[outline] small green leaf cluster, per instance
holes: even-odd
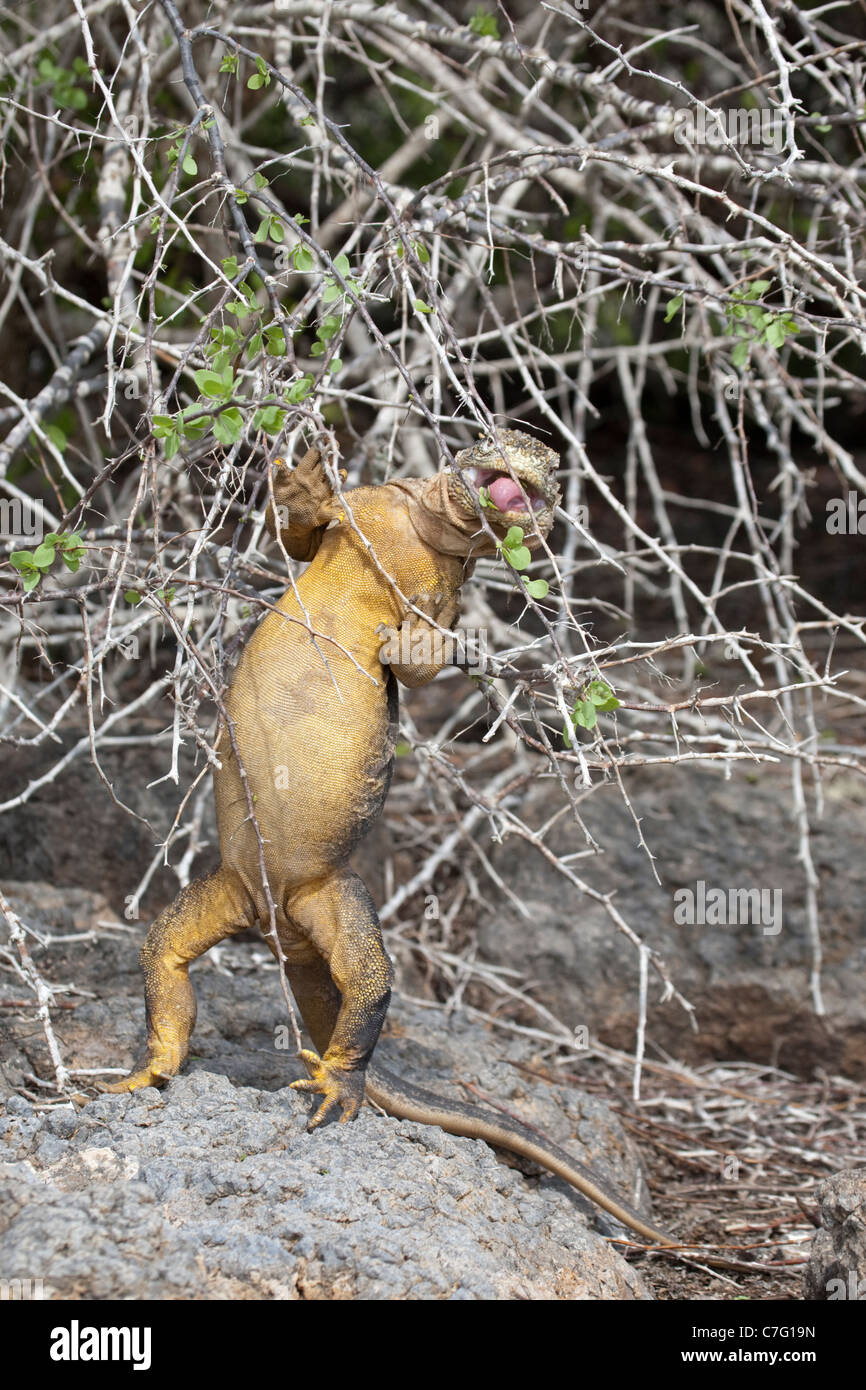
[[[247,87],[252,90],[257,90],[270,85],[272,78],[267,63],[262,57],[257,57],[256,62],[256,73],[249,78],[247,83]]]
[[[172,138],[174,142],[167,151],[167,157],[170,168],[175,169],[180,155],[186,132],[180,131],[175,133]],[[191,152],[187,150],[181,165],[184,172],[191,177],[195,177],[198,172],[198,165]]]
[[[760,299],[771,287],[771,281],[759,279],[734,288],[730,294],[734,303],[726,305],[726,331],[738,340],[732,354],[732,364],[738,368],[746,364],[751,344],[764,345],[777,350],[783,347],[787,337],[799,333],[799,328],[786,309],[766,308],[757,304],[748,305],[738,301]]]
[[[763,345],[777,350],[783,347],[787,338],[799,332],[799,328],[788,310],[742,301],[759,300],[771,287],[772,281],[760,279],[735,287],[731,292],[731,302],[725,306],[725,332],[737,340],[732,353],[732,363],[736,368],[746,365],[751,345]],[[682,309],[684,296],[678,293],[668,301],[666,306],[665,323],[670,322]]]
[[[524,542],[524,531],[520,526],[511,526],[502,541],[497,541],[498,548],[503,557],[512,568],[518,571],[526,570],[531,560],[531,552]],[[545,579],[530,580],[523,574],[522,579],[528,594],[535,599],[545,598],[549,591],[549,585]],[[482,505],[496,507],[488,495],[486,502],[482,499]],[[479,491],[485,492],[486,488]]]
[[[88,102],[87,92],[77,83],[81,79],[90,79],[90,70],[86,61],[80,57],[73,58],[71,70],[64,68],[55,63],[51,57],[45,56],[38,61],[37,71],[41,80],[52,83],[52,94],[55,105],[59,109],[70,108],[77,111],[85,110]]]
[[[611,712],[620,706],[620,702],[606,682],[596,679],[588,684],[570,712],[573,725],[591,730],[597,725],[599,713]],[[566,747],[572,747],[567,724],[563,729],[563,740]]]
[[[51,567],[59,553],[67,568],[74,573],[78,570],[85,553],[81,538],[83,533],[48,533],[35,551],[24,550],[13,552],[10,557],[11,564],[21,575],[25,592],[29,592],[36,588],[44,575]]]
[[[469,21],[469,29],[479,36],[496,38],[500,38],[497,18],[494,14],[479,8],[473,14]]]

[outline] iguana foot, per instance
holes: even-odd
[[[292,1082],[291,1088],[303,1092],[323,1094],[325,1098],[307,1126],[308,1132],[313,1130],[338,1108],[342,1109],[341,1124],[354,1119],[363,1101],[365,1092],[365,1076],[363,1071],[349,1070],[333,1060],[323,1059],[314,1051],[304,1049],[300,1054],[311,1075],[311,1079]]]
[[[114,1083],[99,1083],[99,1090],[108,1093],[118,1093],[131,1092],[143,1087],[162,1087],[178,1070],[178,1064],[172,1064],[172,1060],[155,1058],[149,1060],[138,1070]]]

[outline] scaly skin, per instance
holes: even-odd
[[[302,1053],[311,1078],[293,1085],[322,1097],[310,1129],[338,1110],[344,1122],[355,1117],[366,1095],[390,1113],[482,1140],[523,1155],[562,1177],[641,1235],[654,1242],[671,1243],[566,1154],[519,1124],[410,1086],[370,1062],[388,1006],[393,976],[372,898],[347,859],[382,809],[390,779],[396,734],[398,681],[413,687],[433,679],[443,663],[439,651],[382,666],[383,629],[410,642],[395,649],[399,659],[419,640],[455,623],[461,586],[479,554],[496,553],[478,521],[477,488],[483,483],[508,506],[483,512],[497,536],[520,523],[531,549],[549,532],[558,498],[553,451],[519,431],[500,431],[496,443],[480,442],[456,457],[461,472],[352,490],[336,497],[315,449],[293,470],[277,467],[270,523],[291,558],[312,562],[258,627],[239,663],[225,705],[235,740],[222,728],[215,787],[222,865],[213,875],[188,885],[154,922],[141,952],[147,1015],[147,1051],[140,1069],[107,1090],[120,1091],[161,1084],[176,1073],[187,1057],[196,1008],[187,965],[219,941],[255,923],[269,924],[269,905],[262,881],[259,846],[241,771],[246,773],[289,980],[316,1051]]]

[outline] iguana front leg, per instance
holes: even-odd
[[[340,508],[317,448],[310,448],[293,470],[282,460],[276,460],[273,491],[275,504],[269,503],[266,514],[266,527],[273,538],[278,537],[291,559],[308,562],[314,558],[329,523],[338,517]]]
[[[292,1083],[293,1089],[320,1094],[324,1099],[307,1127],[313,1130],[338,1108],[343,1122],[353,1119],[365,1097],[365,1071],[376,1044],[390,1002],[393,967],[386,952],[372,898],[359,876],[344,867],[324,882],[296,889],[287,899],[286,910],[291,919],[327,963],[332,987],[320,1000],[322,1017],[333,1021],[333,1027],[316,1027],[313,1035],[317,1048],[328,1042],[323,1055],[305,1050],[302,1055],[312,1078]],[[335,1021],[333,1011],[339,999]]]
[[[400,626],[392,636],[393,644],[389,649],[395,654],[388,656],[389,647],[384,648],[383,661],[387,656],[390,667],[399,683],[408,688],[416,688],[431,682],[451,658],[453,643],[438,629],[443,628],[450,630],[459,613],[459,590],[446,593],[411,595],[410,601],[428,615],[432,622],[410,610]]]

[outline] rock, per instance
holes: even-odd
[[[841,1171],[820,1184],[815,1194],[820,1204],[821,1228],[815,1237],[804,1280],[804,1295],[807,1299],[827,1301],[849,1300],[866,1301],[866,1168]]]
[[[657,885],[631,816],[615,783],[602,785],[581,802],[581,817],[605,853],[572,861],[572,869],[596,890],[615,894],[616,907],[630,925],[665,959],[678,989],[696,1006],[697,1034],[677,1002],[660,1003],[661,981],[650,972],[648,1044],[689,1061],[747,1059],[809,1074],[816,1064],[853,1076],[866,1067],[866,996],[851,983],[863,979],[866,963],[861,906],[866,896],[866,859],[861,851],[865,793],[850,780],[827,781],[824,818],[813,822],[813,855],[818,876],[824,955],[825,1017],[815,1015],[808,990],[811,956],[805,909],[805,874],[799,861],[797,832],[790,815],[790,788],[784,774],[762,768],[760,779],[734,763],[730,781],[714,769],[691,766],[629,775],[626,786],[662,882]],[[531,912],[528,921],[506,900],[479,921],[479,935],[484,958],[515,969],[534,982],[534,995],[571,1028],[586,1026],[590,1037],[629,1050],[634,1047],[638,996],[638,955],[598,903],[584,896],[536,852],[515,852],[515,841],[508,839],[491,852],[496,869]],[[677,925],[674,894],[699,882],[725,890],[757,888],[781,891],[781,930],[775,934],[758,925]],[[551,779],[543,777],[534,785],[520,816],[534,828],[545,822],[551,813]],[[559,855],[587,849],[581,828],[561,818],[547,841]]]
[[[555,1180],[530,1181],[498,1160],[487,1146],[365,1111],[353,1126],[330,1125],[312,1135],[305,1133],[308,1103],[287,1088],[272,1092],[231,1084],[224,1076],[201,1070],[173,1081],[164,1093],[100,1098],[85,1108],[71,1142],[38,1133],[6,1146],[18,1161],[0,1165],[0,1270],[4,1279],[43,1279],[48,1298],[142,1298],[585,1299],[646,1297],[641,1279],[607,1243],[587,1228],[574,1198]]]
[[[481,1143],[365,1110],[355,1123],[305,1132],[311,1102],[288,1088],[299,1067],[277,1041],[284,1019],[276,971],[261,941],[236,939],[194,969],[200,1008],[190,1070],[163,1089],[98,1097],[82,1108],[33,1106],[10,1096],[0,1134],[0,1278],[43,1280],[47,1298],[468,1299],[643,1299],[649,1297],[639,1273],[595,1229],[615,1231],[615,1224],[550,1175],[524,1175]],[[637,1156],[612,1112],[597,1099],[529,1077],[517,1064],[532,1059],[524,1040],[504,1041],[477,1025],[405,1002],[397,1006],[377,1057],[407,1079],[465,1099],[457,1078],[473,1083],[567,1147],[645,1212],[646,1193]],[[130,1065],[141,1046],[144,1018],[135,938],[129,935],[94,942],[83,935],[42,954],[34,943],[35,961],[95,997],[54,1018],[64,1059],[75,1070]],[[52,1074],[32,1016],[21,1021],[2,1058],[8,1075]],[[38,888],[3,885],[17,907]],[[105,904],[92,898],[93,920]]]

